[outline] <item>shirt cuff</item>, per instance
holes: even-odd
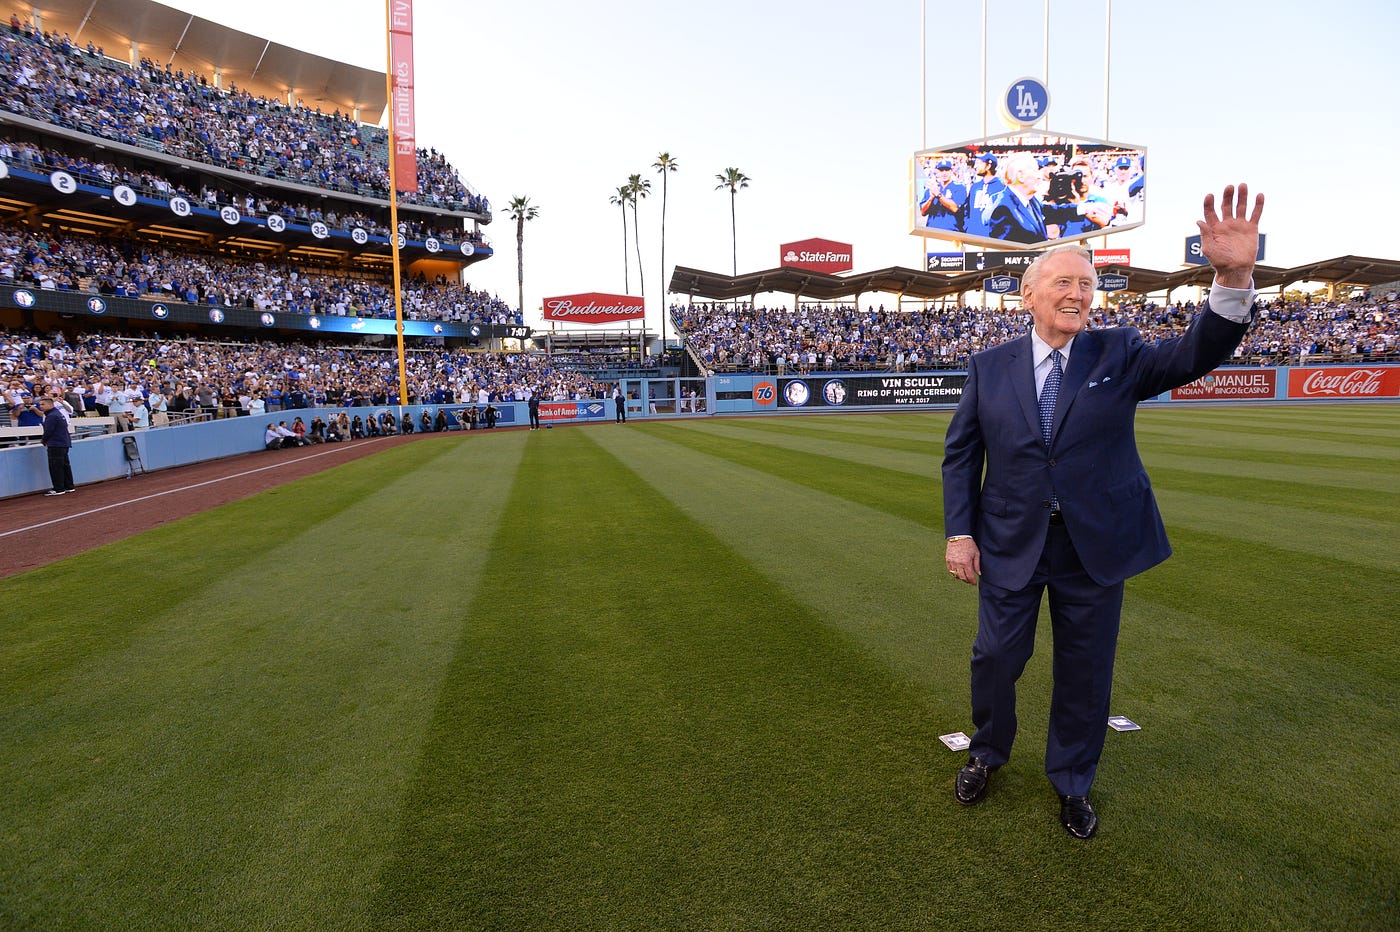
[[[1252,307],[1257,293],[1251,280],[1251,287],[1242,289],[1232,288],[1221,285],[1218,281],[1212,283],[1208,299],[1210,309],[1218,315],[1236,323],[1245,323],[1249,321]]]

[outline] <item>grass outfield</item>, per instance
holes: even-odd
[[[937,742],[939,733],[969,730],[968,665],[976,594],[943,572],[938,467],[947,414],[698,420],[427,438],[0,583],[0,927],[33,929],[1140,928],[1395,928],[1400,867],[1400,649],[1400,406],[1144,410],[1138,432],[1177,555],[1128,585],[1113,708],[1143,724],[1140,733],[1110,733],[1095,792],[1102,830],[1087,844],[1068,838],[1041,768],[1049,694],[1048,623],[1021,686],[1022,735],[983,806],[964,810],[950,798],[959,756]]]

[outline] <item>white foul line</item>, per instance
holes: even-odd
[[[56,524],[167,495],[174,494],[229,480],[246,476],[334,453],[349,448],[348,444],[343,448],[333,449],[284,461],[267,466],[182,487],[151,494],[51,520],[37,524],[0,533],[0,538],[35,530]]]

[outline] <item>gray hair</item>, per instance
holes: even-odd
[[[1022,277],[1022,288],[1034,287],[1041,274],[1041,265],[1051,256],[1065,253],[1076,255],[1088,262],[1092,266],[1092,253],[1080,244],[1072,243],[1058,246],[1041,253],[1027,268]]]

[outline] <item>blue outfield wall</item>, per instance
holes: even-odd
[[[711,380],[708,410],[718,413],[760,413],[850,410],[866,412],[904,410],[934,410],[956,406],[967,378],[966,370],[907,373],[858,373],[841,372],[775,376],[748,374],[716,375]],[[1188,385],[1145,400],[1147,404],[1279,403],[1304,404],[1339,402],[1394,402],[1400,399],[1400,364],[1328,365],[1285,367],[1223,367]]]
[[[284,420],[289,424],[299,415],[307,425],[318,415],[326,419],[343,411],[354,417],[387,410],[412,416],[416,426],[424,409],[434,416],[439,409],[447,411],[452,429],[459,429],[454,415],[470,405],[457,404],[436,406],[390,406],[355,408],[312,408],[271,412],[261,417],[243,416],[76,440],[69,455],[77,485],[128,476],[130,470],[123,438],[134,437],[146,472],[263,450],[266,425]],[[0,499],[50,489],[46,450],[37,443],[0,449]],[[549,421],[556,424],[613,418],[612,402],[585,402],[545,403],[562,407],[552,412]],[[523,403],[498,403],[498,427],[528,425],[528,407]]]
[[[912,373],[823,373],[804,375],[725,374],[707,378],[623,379],[629,418],[852,411],[949,410],[958,402],[967,376],[965,371]],[[353,416],[390,410],[409,414],[417,424],[422,411],[446,410],[455,429],[457,412],[471,405],[457,404],[437,406],[317,408],[272,412],[262,417],[240,417],[75,441],[70,458],[78,485],[125,476],[130,472],[122,437],[135,437],[144,469],[151,471],[261,450],[266,423],[302,417],[307,424],[318,415],[325,417],[345,411]],[[1146,404],[1313,404],[1400,401],[1400,363],[1366,366],[1224,367],[1184,387],[1147,400]],[[0,498],[42,491],[49,487],[45,449],[34,444],[0,449]],[[613,422],[616,410],[613,400],[541,402],[541,420],[547,424]],[[526,403],[499,403],[499,426],[521,426],[529,422]]]

